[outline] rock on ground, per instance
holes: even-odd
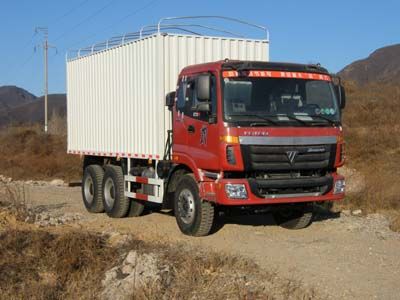
[[[67,213],[56,215],[51,214],[47,212],[43,212],[35,215],[34,221],[33,223],[40,226],[40,227],[55,226],[63,225],[73,223],[79,221],[83,219],[83,216],[79,213]]]
[[[49,182],[51,183],[48,183],[52,186],[64,186],[65,184],[63,180],[59,179],[55,179]]]
[[[0,183],[4,183],[5,184],[10,183],[12,182],[12,178],[1,175],[0,176]]]
[[[156,284],[169,273],[169,267],[159,268],[159,258],[154,254],[140,254],[136,251],[130,251],[120,266],[116,266],[105,273],[105,276],[102,282],[103,290],[101,297],[103,299],[119,299],[128,299],[132,298],[132,293],[135,288]]]

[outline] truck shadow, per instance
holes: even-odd
[[[238,225],[259,227],[262,226],[278,226],[275,221],[271,213],[265,213],[263,214],[257,214],[235,215],[222,215],[217,217],[212,230],[211,234],[217,233],[220,230],[227,224],[234,224]],[[340,218],[340,212],[335,212],[331,210],[331,207],[324,207],[315,205],[314,213],[313,222],[322,222],[327,220]]]
[[[271,214],[267,213],[265,214],[260,214],[238,215],[231,215],[219,216],[216,220],[215,225],[213,229],[213,233],[215,233],[221,229],[228,224],[244,225],[251,226],[275,226],[276,224]]]
[[[238,225],[258,227],[274,226],[278,226],[275,221],[271,213],[245,214],[225,214],[217,213],[217,215],[212,228],[210,234],[215,234],[220,230],[226,225],[233,224]],[[340,212],[334,212],[331,207],[322,206],[316,205],[314,209],[315,214],[313,218],[313,222],[322,222],[327,220],[340,218]],[[155,213],[157,213],[174,217],[174,213],[173,210],[146,209],[144,213],[145,215]]]

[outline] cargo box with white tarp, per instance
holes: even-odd
[[[269,61],[268,33],[265,29],[265,39],[247,39],[231,32],[215,27],[193,24],[177,24],[170,21],[184,18],[165,18],[155,26],[143,27],[140,32],[129,34],[76,52],[67,56],[68,153],[101,156],[161,159],[164,153],[165,144],[171,124],[170,115],[164,104],[166,94],[175,90],[179,73],[185,66],[226,59],[260,61]],[[193,28],[223,33],[224,36],[200,35]],[[240,23],[264,30],[262,27],[240,21]],[[237,20],[226,18],[231,21]]]

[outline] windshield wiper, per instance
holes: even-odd
[[[256,127],[267,126],[273,123],[263,122],[252,122],[254,123],[250,123],[251,128],[252,127]]]
[[[287,117],[289,119],[294,120],[304,125],[305,125],[309,126],[309,122],[307,122],[296,117],[291,115],[285,114],[280,114],[276,116],[279,117]]]
[[[237,116],[252,117],[256,117],[260,119],[268,122],[274,125],[280,125],[275,121],[274,121],[270,118],[266,116],[262,116],[257,114],[230,114],[227,116]],[[252,123],[249,125],[253,126],[257,126],[252,124],[260,124],[258,123]]]
[[[337,125],[340,123],[337,121],[331,120],[330,118],[320,115],[310,115],[308,116],[314,118],[318,118],[328,121],[330,124]]]

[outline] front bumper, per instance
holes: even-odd
[[[252,180],[244,179],[221,179],[211,182],[200,182],[200,198],[222,205],[235,206],[253,205],[274,204],[305,202],[312,202],[333,201],[342,200],[345,194],[343,193],[333,194],[333,187],[338,180],[344,180],[343,176],[334,173],[329,176],[332,181],[330,188],[325,194],[313,193],[305,193],[285,195],[272,195],[263,197],[256,193],[254,187],[251,186]],[[247,193],[247,199],[234,199],[227,196],[225,189],[225,184],[241,184],[245,186]]]

